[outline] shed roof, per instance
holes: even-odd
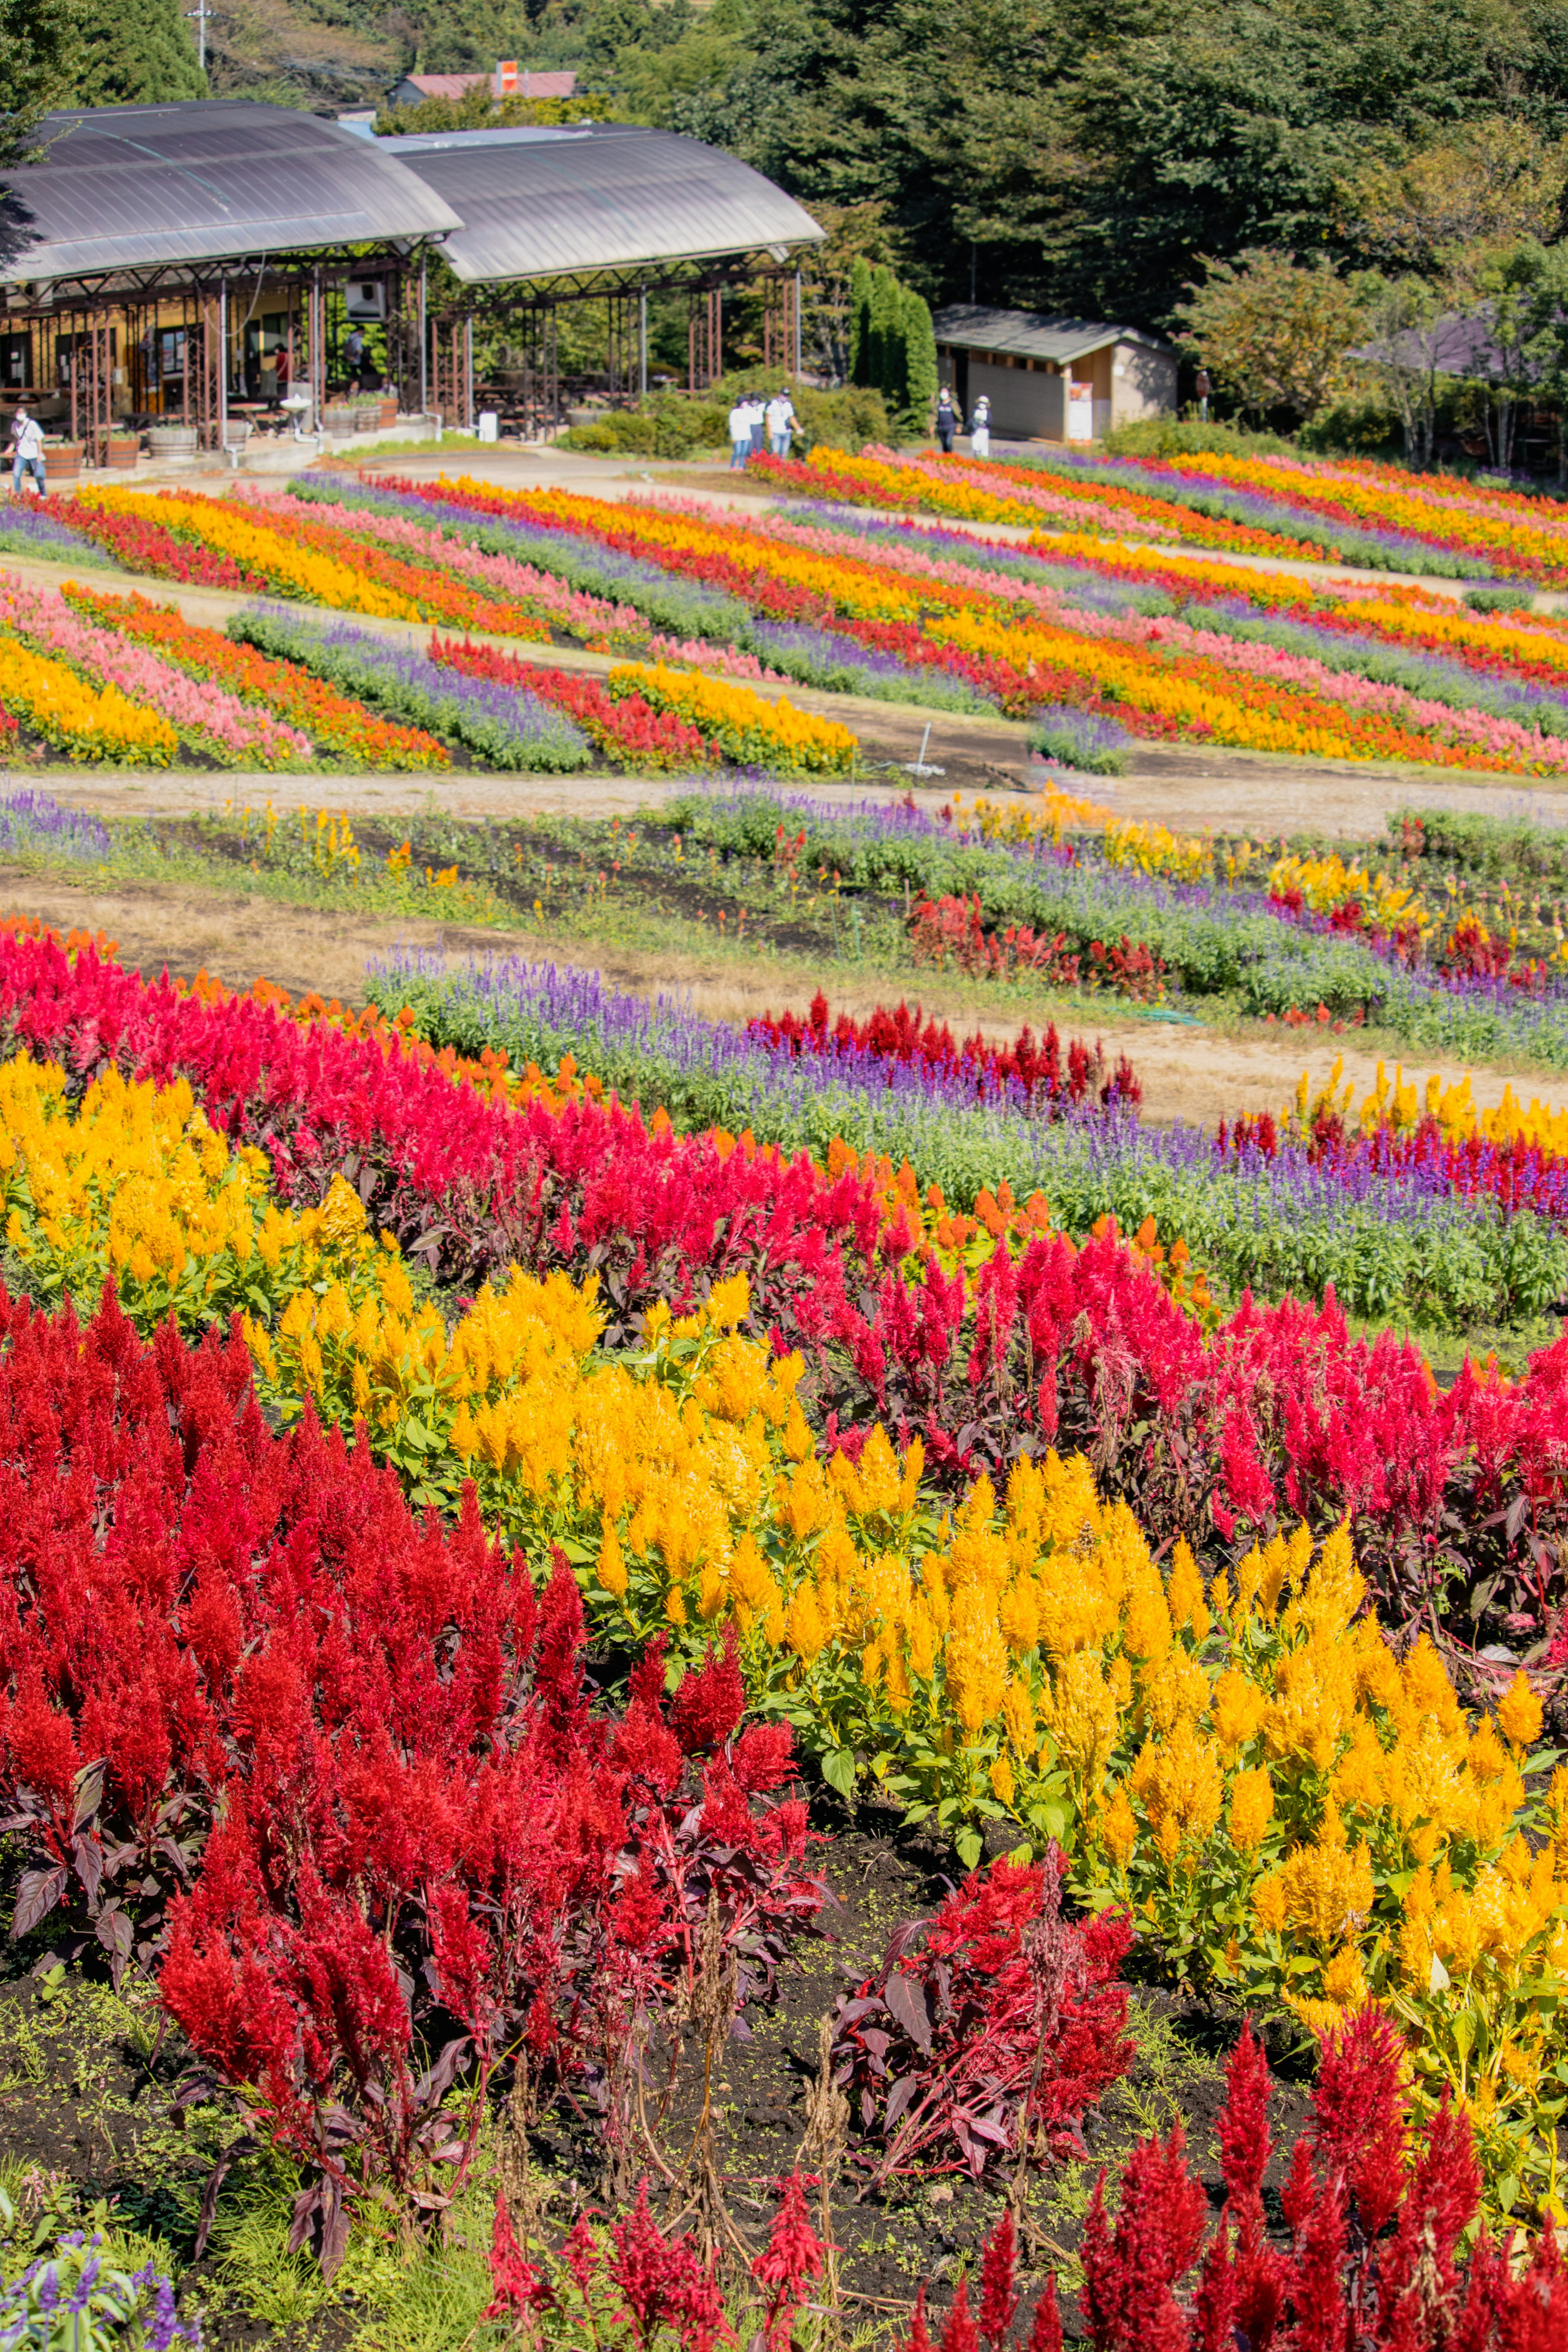
[[[1131,342],[1166,352],[1171,348],[1163,339],[1133,327],[973,305],[953,305],[936,311],[932,321],[938,343],[1068,362],[1115,343]]]
[[[222,100],[58,112],[45,118],[38,159],[7,172],[0,209],[0,281],[54,280],[122,270],[428,236],[458,228],[461,220],[429,181],[400,169],[384,147],[331,121],[294,109]]]
[[[461,216],[462,227],[444,243],[444,257],[459,278],[470,283],[544,278],[576,271],[684,260],[816,241],[825,234],[795,201],[736,157],[688,138],[633,125],[595,124],[479,131],[390,138],[378,145],[422,179]]]

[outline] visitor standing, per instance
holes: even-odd
[[[12,424],[13,498],[21,499],[25,477],[31,476],[39,499],[47,497],[45,446],[41,426],[24,406],[18,406]]]
[[[738,395],[729,414],[728,427],[731,448],[731,469],[744,469],[751,453],[752,436],[752,418],[750,405],[744,395]]]
[[[973,454],[977,457],[988,459],[990,453],[990,404],[987,397],[982,394],[974,404],[970,422],[970,432]]]
[[[796,418],[789,391],[786,385],[781,388],[768,404],[765,414],[766,431],[772,453],[775,457],[787,458],[790,454],[793,432]]]
[[[750,456],[762,456],[764,452],[766,442],[766,406],[759,394],[748,394],[747,403],[751,422]]]
[[[944,384],[940,389],[937,401],[935,418],[935,433],[943,454],[952,454],[959,420],[950,388]]]
[[[1206,369],[1201,368],[1197,372],[1195,385],[1200,420],[1206,423],[1208,416],[1208,404],[1212,388],[1210,376]]]
[[[351,394],[357,395],[361,389],[362,376],[365,367],[365,340],[362,330],[356,324],[351,331],[346,341],[344,353],[348,381],[348,387]]]

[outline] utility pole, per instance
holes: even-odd
[[[198,0],[198,5],[194,10],[187,12],[187,16],[198,24],[198,63],[204,73],[206,66],[206,25],[210,11],[206,0]]]

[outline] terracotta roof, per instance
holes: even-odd
[[[483,72],[439,74],[416,74],[405,76],[398,86],[400,91],[413,87],[425,98],[459,100],[476,87],[493,83],[493,74]],[[567,99],[574,96],[576,77],[575,71],[534,71],[519,67],[518,93],[540,99]]]

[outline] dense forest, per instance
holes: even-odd
[[[1423,158],[1480,148],[1492,199],[1522,174],[1530,189],[1513,227],[1553,243],[1562,174],[1542,170],[1568,131],[1568,0],[216,0],[207,32],[209,88],[322,108],[379,100],[400,72],[486,67],[508,54],[539,68],[573,65],[603,113],[657,122],[730,147],[816,207],[842,253],[888,264],[931,302],[967,298],[1168,325],[1204,259],[1265,248],[1327,257],[1342,274],[1413,258],[1392,250],[1377,188]],[[142,0],[132,21],[105,0],[80,0],[66,88],[77,98],[190,95],[198,87],[182,0]],[[60,0],[0,0],[0,79],[29,96],[40,83],[37,50],[73,22]]]

